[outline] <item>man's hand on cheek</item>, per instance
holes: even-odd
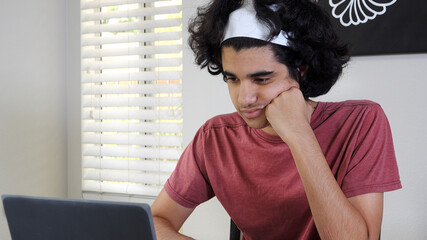
[[[303,96],[302,92],[298,88],[294,87],[288,90],[283,92],[276,97],[271,102],[266,108],[265,114],[267,119],[277,134],[279,134],[284,141],[287,142],[292,138],[304,133],[306,131],[310,129],[311,131],[310,121],[312,110],[311,106],[307,103]]]

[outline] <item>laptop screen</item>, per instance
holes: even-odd
[[[84,200],[49,198],[9,195],[3,195],[3,204],[12,239],[17,240],[39,239],[48,240],[68,239],[71,240],[114,240],[120,239],[135,240],[156,240],[150,208],[148,204],[96,201]]]

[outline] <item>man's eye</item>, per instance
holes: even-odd
[[[254,78],[255,82],[261,83],[264,83],[270,80],[270,78],[256,78],[255,80]]]
[[[237,80],[237,78],[233,77],[228,77],[224,76],[224,81],[229,82],[236,82]]]

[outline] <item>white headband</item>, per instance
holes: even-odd
[[[270,29],[264,23],[259,21],[256,16],[256,12],[251,1],[249,3],[244,5],[240,8],[234,11],[230,14],[228,22],[225,28],[224,35],[222,42],[228,39],[236,37],[245,37],[257,39],[267,41],[270,33]],[[269,41],[269,42],[277,44],[284,46],[288,46],[288,42],[287,35],[283,30],[278,35]],[[276,6],[271,6],[274,11]]]

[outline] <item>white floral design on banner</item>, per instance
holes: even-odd
[[[340,19],[341,24],[346,27],[353,25],[357,25],[365,23],[369,20],[376,18],[377,16],[385,13],[387,7],[395,3],[398,0],[329,0],[329,3],[332,8],[332,14],[335,18]]]

